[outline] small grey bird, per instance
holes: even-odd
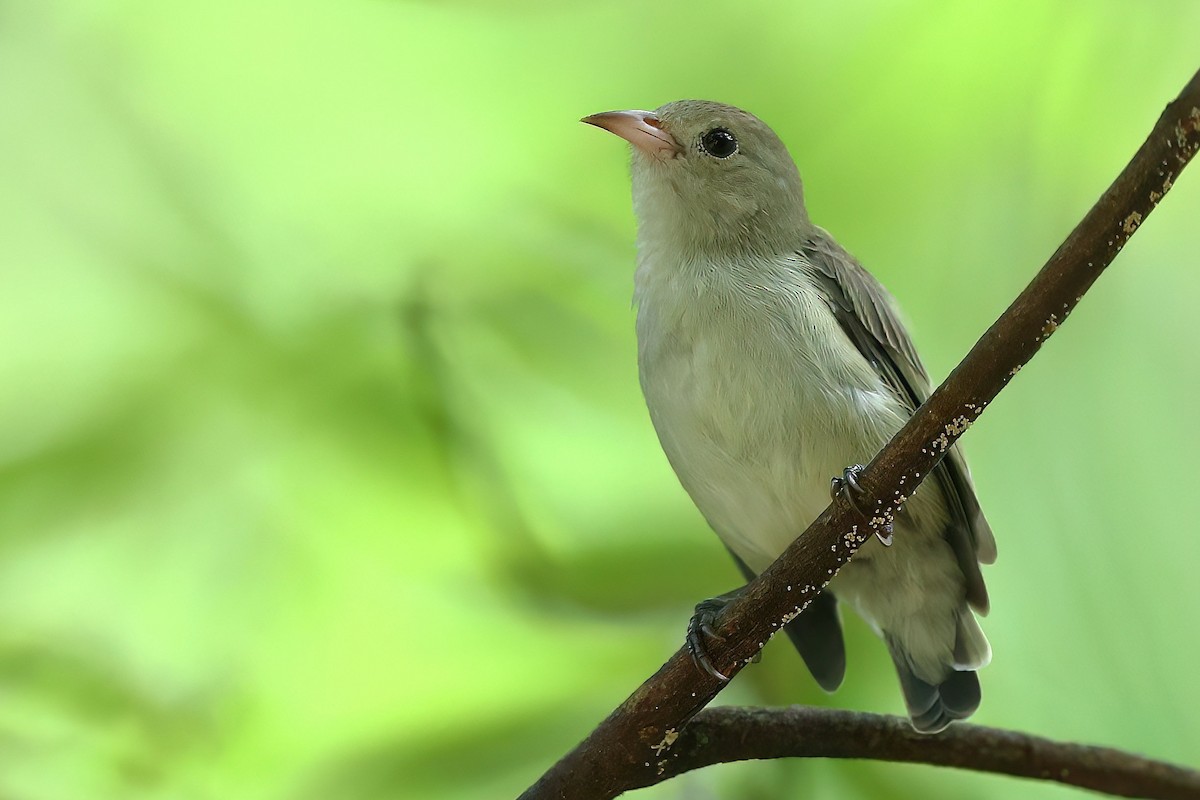
[[[633,205],[638,224],[635,292],[641,384],[652,420],[667,457],[686,491],[733,555],[748,581],[764,569],[829,505],[831,489],[854,488],[856,471],[897,431],[930,391],[930,381],[888,292],[825,231],[808,220],[800,176],[785,146],[768,126],[747,112],[711,101],[677,101],[651,111],[619,111],[592,115],[583,119],[632,143]],[[978,504],[965,460],[955,447],[896,517],[894,543],[871,540],[786,630],[818,683],[831,692],[844,678],[846,660],[837,603],[847,603],[883,637],[894,661],[913,727],[932,733],[975,712],[981,697],[976,671],[990,661],[990,647],[972,611],[986,615],[989,601],[979,565],[995,561],[995,540]],[[730,594],[699,604],[689,638],[702,666],[712,670],[703,653],[703,632]]]

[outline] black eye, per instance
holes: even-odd
[[[721,159],[728,158],[738,151],[738,141],[731,132],[722,128],[717,128],[707,132],[701,137],[700,144],[704,152],[711,156]]]

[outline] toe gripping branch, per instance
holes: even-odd
[[[855,464],[845,468],[841,477],[836,476],[831,479],[831,496],[835,499],[840,495],[845,495],[852,508],[861,515],[868,516],[866,512],[858,505],[857,501],[865,492],[858,480],[866,468],[860,464]],[[890,547],[893,541],[893,524],[889,521],[882,530],[876,530],[875,535],[884,546]]]
[[[697,604],[687,627],[686,644],[695,664],[705,672],[723,682],[731,680],[715,667],[708,651],[710,641],[724,642],[726,638],[717,633],[715,626],[718,618],[728,604],[743,591],[744,587],[724,594],[704,600]],[[846,467],[841,477],[834,476],[831,480],[831,496],[835,499],[843,493],[856,512],[863,516],[868,516],[858,504],[857,500],[865,493],[858,480],[865,468],[861,463]],[[884,546],[891,546],[893,539],[893,525],[889,521],[882,530],[876,530],[875,535]]]
[[[688,650],[697,666],[706,672],[724,683],[731,679],[716,669],[708,653],[708,643],[711,639],[722,643],[726,639],[715,631],[714,625],[718,617],[727,605],[741,593],[741,588],[728,593],[704,600],[697,604],[687,627],[686,642]]]

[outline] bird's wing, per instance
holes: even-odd
[[[808,263],[840,326],[862,355],[872,363],[897,395],[913,412],[930,394],[930,381],[912,342],[895,309],[891,297],[878,281],[824,231],[818,228],[802,245],[800,253]],[[959,449],[955,445],[940,463],[933,475],[947,500],[951,519],[945,535],[965,576],[968,602],[983,614],[988,610],[988,599],[979,564],[994,562],[996,553],[994,536],[980,508],[966,463]]]

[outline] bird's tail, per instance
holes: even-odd
[[[990,659],[990,647],[971,611],[964,605],[957,614],[954,646],[950,660],[932,682],[930,674],[918,675],[913,665],[914,660],[902,642],[893,636],[884,635],[896,668],[905,701],[913,727],[920,733],[936,733],[947,727],[952,721],[965,719],[975,712],[981,702],[981,687],[975,670],[986,665]]]

